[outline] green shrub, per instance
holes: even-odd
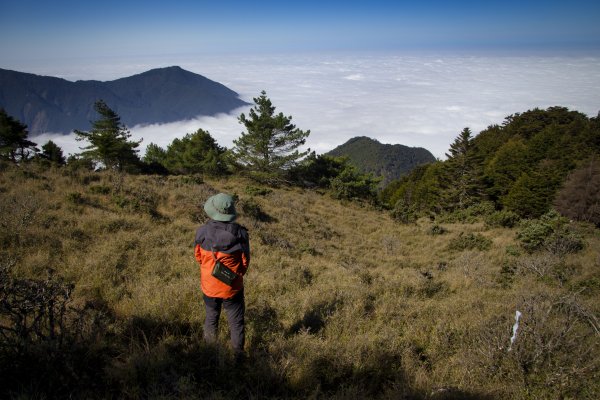
[[[520,241],[523,248],[530,253],[538,250],[545,249],[555,254],[559,255],[577,252],[584,248],[585,243],[582,237],[571,229],[568,225],[568,220],[561,216],[555,211],[550,211],[539,219],[526,220],[521,223],[521,228],[517,234],[517,237]]]
[[[529,252],[532,252],[541,248],[545,242],[546,238],[550,236],[553,231],[552,226],[545,222],[540,220],[526,220],[528,221],[522,222],[520,231],[517,233],[517,237],[520,241],[523,248]]]
[[[160,216],[157,209],[159,201],[159,197],[158,194],[148,187],[144,186],[140,188],[126,190],[119,194],[115,194],[112,198],[115,205],[124,210],[144,214],[148,214],[154,217]]]
[[[361,174],[355,167],[347,166],[341,173],[330,181],[330,185],[332,196],[337,199],[351,200],[355,199],[372,200],[376,199],[376,188],[378,183],[378,179],[369,174]]]
[[[573,253],[577,253],[585,247],[585,242],[582,236],[577,233],[572,231],[565,227],[563,227],[556,231],[548,238],[544,242],[544,247],[549,251],[557,255],[563,255]]]
[[[516,226],[520,220],[520,217],[514,212],[506,210],[496,211],[488,215],[486,215],[484,219],[486,226],[491,227],[499,227],[512,228]]]
[[[272,193],[272,189],[262,187],[250,186],[246,186],[245,190],[246,194],[250,195],[251,196],[265,196],[271,193]]]
[[[477,222],[481,218],[490,215],[494,212],[494,204],[490,202],[481,202],[473,205],[464,209],[460,209],[444,215],[439,219],[443,222],[454,223],[458,222],[463,223],[473,223]]]
[[[451,240],[448,246],[449,250],[453,250],[457,251],[477,249],[478,250],[483,251],[487,250],[491,247],[492,241],[484,236],[480,234],[472,234],[474,233],[465,234],[461,232],[458,237]]]
[[[187,185],[199,185],[204,183],[204,181],[201,175],[200,175],[194,174],[196,175],[183,175],[179,177],[180,182]]]
[[[396,204],[394,208],[391,213],[392,218],[404,224],[408,224],[416,222],[420,215],[413,205],[411,205],[401,200],[399,200]]]

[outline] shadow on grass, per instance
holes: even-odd
[[[304,398],[309,397],[338,398],[469,399],[484,399],[476,395],[452,390],[426,394],[413,390],[402,368],[398,357],[381,350],[368,357],[360,368],[342,361],[317,355],[291,380],[277,360],[284,359],[285,354],[271,354],[263,342],[275,330],[281,330],[275,312],[263,307],[249,313],[248,318],[257,320],[248,323],[253,327],[255,347],[250,346],[250,356],[242,362],[236,361],[225,342],[215,346],[203,343],[200,328],[185,322],[163,321],[141,318],[125,321],[111,320],[104,327],[103,334],[88,337],[69,338],[60,346],[55,343],[31,343],[17,352],[4,346],[0,347],[0,398],[173,398],[194,399],[217,398]]]

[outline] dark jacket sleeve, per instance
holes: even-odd
[[[247,231],[248,230],[241,226],[240,231],[240,240],[242,248],[242,261],[244,269],[246,271],[250,263],[250,251],[249,236]]]

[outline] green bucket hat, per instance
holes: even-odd
[[[218,221],[226,222],[230,222],[236,219],[236,212],[234,204],[234,200],[232,196],[222,193],[220,193],[209,198],[204,205],[204,209],[208,216],[212,219]]]

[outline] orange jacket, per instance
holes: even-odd
[[[243,289],[243,276],[247,271],[250,260],[249,240],[247,230],[243,227],[235,223],[228,223],[211,220],[196,231],[195,247],[195,257],[200,265],[200,278],[202,291],[207,297],[230,298]],[[237,274],[238,278],[229,286],[215,278],[211,275],[215,262],[215,257],[225,266]]]

